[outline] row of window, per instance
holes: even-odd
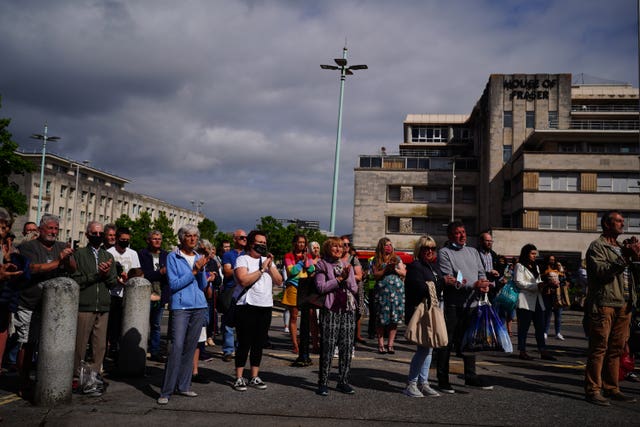
[[[640,187],[639,183],[640,175],[633,173],[629,174],[613,173],[598,173],[597,178],[597,192],[630,193],[636,193],[640,192]],[[546,191],[578,192],[580,187],[579,182],[580,178],[580,174],[576,173],[565,173],[541,172],[539,175],[539,191]]]
[[[441,235],[446,234],[446,227],[450,219],[444,217],[440,218],[413,217],[409,218],[402,218],[402,222],[400,217],[390,216],[386,218],[386,223],[387,233],[404,234],[411,234],[422,235],[426,234],[433,235]],[[473,220],[464,221],[467,233],[471,235],[475,234],[475,226]]]
[[[558,129],[558,111],[548,111],[548,129]],[[536,111],[525,111],[525,127],[529,129],[535,128],[535,117]],[[503,116],[503,128],[513,128],[513,111],[504,111]]]
[[[415,126],[411,128],[411,142],[420,143],[427,142],[442,143],[450,141],[453,142],[471,142],[473,139],[473,134],[471,129],[458,127],[438,126]]]
[[[403,197],[402,192],[402,186],[398,185],[390,185],[388,188],[387,200],[390,202],[400,202],[439,203],[449,203],[451,200],[451,191],[447,188],[437,188],[425,186],[403,186],[409,188],[411,195]],[[456,200],[459,202],[472,204],[476,203],[476,187],[464,186],[461,192],[461,200]]]
[[[580,230],[579,212],[573,211],[539,211],[538,228],[542,230]],[[625,213],[625,232],[630,233],[635,233],[640,232],[640,213]],[[597,224],[600,224],[602,213],[598,213]]]

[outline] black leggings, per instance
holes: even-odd
[[[262,307],[247,305],[238,305],[235,312],[236,320],[237,348],[235,360],[235,368],[245,367],[248,356],[250,359],[250,366],[259,367],[261,362],[263,350],[266,340],[271,321],[272,311],[272,307]]]

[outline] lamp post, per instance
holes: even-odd
[[[202,200],[197,200],[199,201],[193,200],[190,201],[196,211],[196,214],[199,215],[200,213],[200,208],[206,203]]]
[[[46,151],[46,147],[47,141],[55,142],[59,140],[60,138],[56,136],[47,136],[47,124],[45,121],[44,130],[44,134],[32,134],[30,138],[41,140],[43,141],[42,150],[42,155],[40,176],[38,197],[37,212],[36,223],[39,224],[41,214],[42,194],[44,175],[45,163]]]
[[[452,174],[451,195],[451,223],[455,220],[454,216],[455,206],[455,181],[456,177],[455,172],[455,165],[456,157],[452,158]]]
[[[336,146],[334,162],[333,187],[332,194],[331,214],[330,221],[330,233],[335,234],[335,219],[337,199],[337,191],[339,171],[339,163],[342,123],[342,114],[344,87],[344,83],[347,75],[351,75],[353,74],[352,70],[359,70],[368,69],[368,65],[356,65],[347,67],[347,49],[346,45],[343,49],[343,56],[334,60],[337,66],[331,65],[320,65],[321,69],[334,70],[340,70],[340,89],[339,98],[338,121],[336,141]]]
[[[71,234],[72,244],[75,237],[76,223],[77,206],[78,196],[80,194],[79,183],[80,167],[80,163],[75,163],[76,169],[75,186],[74,205],[72,219],[72,229]],[[86,166],[90,163],[88,160],[84,160],[82,163]]]

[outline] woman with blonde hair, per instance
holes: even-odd
[[[378,243],[373,263],[372,271],[376,282],[374,295],[376,303],[376,334],[378,342],[378,354],[395,354],[394,343],[398,324],[404,313],[404,285],[402,281],[406,273],[405,267],[401,260],[395,253],[391,241],[387,238],[381,238]],[[384,347],[384,335],[386,329],[388,336],[388,346]]]

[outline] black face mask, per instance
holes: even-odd
[[[100,245],[103,241],[103,237],[102,236],[88,235],[87,238],[91,246],[96,247]]]
[[[259,255],[264,256],[267,254],[267,246],[265,245],[259,244],[255,244],[253,247],[253,248]]]
[[[128,240],[119,240],[118,242],[117,240],[117,245],[123,249],[128,247],[130,243]]]

